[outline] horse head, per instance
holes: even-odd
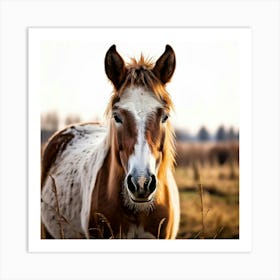
[[[108,50],[105,57],[105,70],[107,75],[114,87],[114,93],[108,106],[107,112],[109,115],[111,123],[111,145],[119,165],[124,170],[123,195],[126,205],[137,210],[150,209],[160,190],[160,183],[161,177],[165,176],[165,166],[173,164],[174,157],[173,136],[173,132],[169,120],[169,115],[172,108],[172,102],[165,87],[170,80],[174,72],[176,63],[174,50],[168,45],[166,45],[165,51],[155,63],[145,60],[142,55],[139,61],[133,58],[130,64],[125,64],[124,60],[116,50],[116,46],[112,45]]]

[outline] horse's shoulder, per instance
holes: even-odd
[[[42,165],[41,182],[41,186],[43,186],[46,179],[48,173],[52,165],[56,160],[58,155],[65,150],[69,142],[74,138],[74,134],[70,131],[68,127],[62,130],[58,131],[51,136],[44,148],[42,158]]]
[[[101,124],[97,123],[81,123],[77,124],[68,126],[61,130],[53,134],[48,141],[43,151],[42,160],[42,164],[41,185],[43,186],[47,175],[51,167],[55,162],[59,155],[61,155],[67,148],[70,142],[74,141],[76,139],[88,139],[92,137],[90,136],[103,134],[107,131]]]

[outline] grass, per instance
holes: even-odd
[[[196,167],[192,166],[178,167],[175,170],[175,178],[178,185],[180,195],[181,217],[181,221],[179,231],[177,238],[189,238],[194,239],[198,238],[202,239],[206,238],[210,239],[215,238],[239,238],[239,179],[238,164],[234,165],[234,176],[232,176],[232,167],[226,164],[221,166],[205,164]],[[199,172],[199,176],[197,178],[197,172]]]
[[[205,230],[204,213],[204,209],[203,192],[203,188],[201,183],[199,181],[198,186],[198,188],[200,200],[200,205],[201,209],[200,207],[201,217],[201,223],[202,227],[200,237],[201,235],[201,239],[204,239],[205,235]]]
[[[60,238],[63,239],[64,239],[64,233],[62,223],[63,220],[62,217],[59,204],[58,197],[57,189],[55,180],[52,175],[49,174],[50,177],[52,181],[52,190],[54,194],[55,198],[55,207],[57,214],[57,222],[59,226]]]

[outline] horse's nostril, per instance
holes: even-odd
[[[136,191],[136,187],[133,182],[132,180],[132,176],[130,175],[128,175],[127,180],[127,185],[129,190],[133,193]]]
[[[155,175],[151,175],[151,178],[148,188],[151,193],[155,191],[156,187],[156,179]]]
[[[147,191],[149,186],[150,180],[146,180],[144,184],[144,190]]]

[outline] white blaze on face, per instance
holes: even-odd
[[[145,170],[149,170],[152,174],[155,174],[155,167],[156,161],[153,155],[145,138],[145,120],[146,119],[137,121],[137,129],[138,133],[137,137],[137,141],[134,148],[134,152],[130,157],[128,163],[128,173],[132,172],[133,169],[136,169],[139,176],[145,176],[146,173]]]
[[[147,118],[152,112],[155,112],[158,107],[162,107],[162,105],[156,98],[153,93],[146,90],[140,87],[135,87],[131,88],[128,88],[123,94],[120,100],[116,105],[123,109],[127,110],[132,113],[135,119],[136,124],[137,128],[137,141],[134,148],[134,153],[130,157],[128,163],[128,174],[135,168],[140,176],[145,174],[145,170],[149,170],[152,174],[156,174],[155,166],[156,168],[156,160],[152,153],[145,137],[145,126]]]

